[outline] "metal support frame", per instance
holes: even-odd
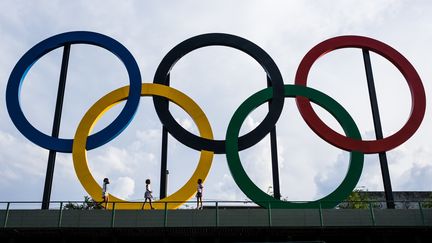
[[[268,226],[271,227],[272,227],[272,211],[271,204],[272,203],[268,202],[267,215],[268,213]]]
[[[10,206],[10,202],[7,202],[6,210],[3,224],[3,228],[6,228],[7,227],[7,223],[9,215]]]
[[[166,198],[167,194],[167,160],[168,140],[168,132],[164,125],[162,128],[162,141],[161,160],[161,164],[160,183],[160,199]]]
[[[424,213],[423,210],[422,202],[419,201],[418,203],[419,209],[420,212],[423,225],[424,226],[426,226]]]
[[[114,228],[115,224],[115,216],[116,210],[115,208],[116,204],[114,201],[113,203],[111,215],[111,222],[110,227],[113,228]]]
[[[59,229],[62,225],[63,209],[63,202],[60,202],[59,212],[58,219],[58,227]]]
[[[371,201],[370,203],[369,201],[369,206],[370,214],[372,222],[372,225],[375,226],[376,226],[376,221],[374,211],[372,205]]]
[[[167,204],[169,203],[165,202],[164,205],[164,227],[167,227],[168,225],[168,211]]]
[[[380,118],[378,105],[375,88],[373,75],[370,57],[368,49],[362,49],[365,68],[368,86],[369,95],[371,106],[374,124],[375,133],[376,139],[383,139],[383,135],[381,123]],[[391,209],[395,208],[394,200],[391,183],[389,172],[388,164],[386,154],[385,152],[379,153],[379,157],[384,188],[386,200],[387,208]]]
[[[320,227],[323,227],[324,225],[324,223],[323,214],[321,201],[319,201],[319,209],[318,207],[319,213],[318,211],[319,215]]]
[[[215,214],[216,218],[215,219],[216,227],[219,227],[219,206],[217,200],[215,203]]]
[[[276,126],[271,130],[270,135],[271,154],[272,162],[272,168],[273,188],[273,197],[277,199],[281,198],[280,190],[279,175],[278,162],[277,143],[276,130]],[[270,87],[271,85],[271,81],[267,75],[267,86]],[[268,103],[270,109],[271,101],[271,99]]]
[[[59,134],[61,118],[65,89],[70,50],[71,45],[69,44],[64,45],[59,83],[56,104],[54,118],[52,133],[52,137],[58,138]],[[52,187],[54,172],[55,163],[56,155],[56,151],[50,149],[49,154],[46,175],[45,180],[43,196],[41,209],[49,209],[50,199]]]
[[[165,126],[162,125],[162,136],[161,157],[161,161],[160,182],[160,199],[166,198],[167,194],[167,170],[167,163],[168,143],[168,131]],[[170,75],[168,75],[167,80],[167,84],[169,87]],[[165,104],[168,108],[169,102],[170,101],[166,100],[166,104]]]

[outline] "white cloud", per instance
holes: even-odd
[[[187,117],[183,118],[175,118],[175,119],[177,122],[179,124],[186,130],[192,133],[197,134],[198,134],[195,123],[193,122],[191,118]]]
[[[411,149],[406,146],[402,146],[395,151],[393,156],[389,157],[389,169],[391,173],[391,178],[393,182],[393,188],[404,188],[407,190],[431,190],[432,167],[431,158],[432,154],[432,150],[426,146],[422,146],[415,149]]]
[[[432,163],[428,162],[432,153],[427,149],[422,148],[412,151],[401,146],[393,151],[387,152],[387,158],[391,182],[393,191],[411,190],[416,191],[431,190]],[[343,165],[349,160],[347,152],[339,156],[337,160],[328,170],[321,172],[315,177],[315,181],[318,188],[318,196],[323,196],[329,193],[339,185],[346,172]],[[364,168],[357,187],[372,191],[381,191],[384,189],[381,171],[380,162],[378,155],[365,155]]]
[[[407,171],[405,171],[399,179],[405,182],[402,184],[404,189],[406,190],[421,191],[425,190],[427,191],[431,191],[430,186],[432,182],[432,166],[431,164],[425,165],[420,164],[422,163],[414,163],[411,168]]]
[[[208,192],[205,192],[204,196],[211,200],[237,201],[248,200],[247,198],[241,191],[238,187],[233,187],[232,185],[234,182],[232,176],[229,174],[223,174],[221,178],[219,176],[219,181],[218,179],[217,183],[211,184],[212,183],[207,183],[209,190]],[[211,196],[214,195],[213,197]]]
[[[112,182],[112,194],[122,199],[128,199],[134,194],[135,186],[135,182],[132,178],[128,177],[120,177],[118,178]]]
[[[234,34],[251,40],[267,51],[277,64],[286,84],[292,84],[297,65],[308,50],[325,39],[338,35],[354,34],[370,36],[388,43],[408,57],[422,76],[428,94],[431,89],[428,56],[424,50],[430,43],[430,34],[424,31],[429,28],[430,17],[427,13],[431,8],[430,3],[401,1],[337,1],[330,4],[326,1],[222,1],[198,4],[192,1],[170,3],[134,1],[119,5],[114,1],[87,2],[83,1],[70,1],[61,6],[55,2],[1,1],[0,9],[9,9],[0,16],[2,40],[0,44],[0,88],[4,93],[8,75],[19,58],[36,43],[52,35],[73,30],[90,30],[109,35],[125,45],[135,57],[140,67],[144,82],[150,82],[161,59],[173,46],[190,37],[207,32],[222,32]],[[172,86],[192,97],[207,114],[216,138],[223,139],[232,113],[245,98],[265,87],[265,75],[261,68],[245,54],[225,48],[203,48],[183,57],[175,67],[171,76]],[[97,180],[109,175],[123,197],[142,198],[141,194],[133,190],[134,184],[143,185],[142,178],[151,177],[155,183],[153,190],[158,191],[160,139],[161,124],[158,117],[146,114],[133,120],[140,125],[127,127],[133,132],[124,131],[118,138],[107,145],[89,152],[89,163]],[[327,148],[315,147],[316,143],[307,141],[304,130],[289,120],[288,126],[294,126],[294,133],[284,132],[284,126],[278,125],[279,172],[286,182],[280,188],[287,188],[289,199],[325,194],[336,185],[346,163],[346,154],[338,157],[339,151],[322,154]],[[92,47],[73,46],[61,135],[71,138],[83,114],[97,99],[113,89],[127,84],[127,76],[117,60]],[[27,191],[35,200],[41,197],[30,192],[36,190],[21,188],[16,182],[31,178],[42,189],[48,152],[22,138],[11,123],[4,104],[0,108],[0,164],[3,168],[0,173],[0,183],[6,186],[11,198],[18,197],[14,191]],[[429,110],[417,136],[402,146],[388,153],[393,186],[399,190],[430,190],[430,137],[432,133],[430,115]],[[362,79],[346,68],[356,56],[350,58],[322,60],[329,65],[316,65],[318,82],[312,82],[313,86],[332,96],[352,113],[362,132],[371,128],[369,107],[360,101],[361,95],[354,80]],[[52,113],[58,77],[56,70],[60,57],[55,55],[34,68],[31,83],[24,83],[22,100],[26,117],[44,131],[49,131],[52,125]],[[267,139],[241,154],[247,171],[264,192],[271,184],[271,168],[269,147]],[[392,133],[406,117],[399,116],[402,99],[398,89],[380,85],[377,78],[377,90],[379,91],[384,132]],[[233,181],[226,166],[214,165],[216,176],[209,175],[207,195],[220,199],[242,199],[243,195]],[[67,179],[56,197],[82,199],[82,190],[64,190],[69,184],[76,188],[69,154],[58,155],[56,176]],[[170,139],[169,166],[181,171],[171,173],[188,175],[191,166],[188,162],[196,157],[196,151],[187,149]],[[372,190],[383,188],[376,156],[367,156],[360,184]],[[173,115],[182,126],[196,134],[196,127],[186,114],[177,115],[174,108]],[[258,119],[252,115],[246,119],[243,129],[249,131],[258,125]],[[387,80],[392,80],[395,76],[379,66],[373,69]],[[307,149],[294,147],[293,142],[302,142]],[[214,163],[226,163],[224,156],[219,156]],[[183,178],[178,180],[169,182],[178,186]],[[174,163],[181,163],[182,167],[173,167]],[[151,124],[144,129],[141,124]],[[323,160],[332,162],[322,165]]]
[[[143,142],[147,141],[151,141],[152,140],[157,139],[161,136],[161,132],[160,129],[151,129],[147,130],[139,130],[136,132],[136,136],[138,139],[143,141]]]
[[[26,143],[26,142],[16,138],[8,133],[0,130],[0,147],[4,148],[0,154],[0,162],[2,169],[0,180],[3,183],[12,183],[7,179],[13,179],[13,181],[17,181],[17,179],[25,179],[29,177],[40,178],[45,174],[44,170],[46,169],[46,163],[41,163],[41,160],[47,160],[47,152],[32,144]],[[6,179],[2,176],[8,177]]]
[[[256,121],[252,118],[253,117],[249,115],[248,117],[247,115],[245,122],[245,126],[244,126],[247,131],[250,131],[257,127],[259,124],[260,123]]]
[[[130,155],[126,149],[119,148],[112,146],[108,146],[105,153],[104,154],[100,154],[97,156],[95,162],[91,161],[91,164],[96,164],[101,165],[97,167],[100,168],[100,173],[104,173],[107,174],[111,172],[111,171],[124,172],[130,172],[131,170],[126,166],[127,162],[131,160]]]

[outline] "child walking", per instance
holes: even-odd
[[[201,209],[201,210],[203,209],[202,200],[203,187],[202,183],[202,179],[198,179],[197,184],[198,182],[197,189],[196,197],[197,199],[197,209]]]
[[[109,180],[108,178],[104,178],[103,182],[102,193],[102,199],[103,199],[102,203],[104,203],[104,208],[107,208],[107,206],[109,199],[109,195],[107,185],[110,184]]]
[[[144,196],[145,200],[143,204],[142,209],[143,210],[145,205],[148,199],[151,209],[154,209],[152,205],[152,198],[153,198],[151,189],[150,184],[150,179],[148,179],[145,181],[146,185],[146,190]]]

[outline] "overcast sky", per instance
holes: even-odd
[[[13,200],[41,200],[45,175],[48,152],[27,140],[14,126],[6,110],[5,93],[7,82],[12,69],[21,56],[37,43],[51,36],[64,32],[82,30],[97,32],[111,37],[123,44],[134,56],[140,68],[143,82],[152,82],[157,66],[169,50],[187,38],[206,33],[228,33],[248,39],[261,47],[274,59],[282,74],[285,84],[293,84],[297,68],[304,55],[313,47],[326,39],[343,35],[359,35],[374,38],[391,46],[404,55],[416,69],[423,81],[428,99],[425,117],[418,131],[405,143],[387,153],[393,190],[432,191],[432,145],[430,141],[432,133],[431,107],[432,74],[430,63],[432,36],[431,1],[168,1],[0,1],[0,92],[2,96],[0,108],[0,201]],[[176,64],[171,73],[171,85],[191,97],[204,110],[211,124],[215,138],[224,139],[229,121],[237,107],[252,94],[266,87],[265,72],[254,60],[244,53],[228,47],[205,47],[188,54]],[[303,121],[292,98],[287,98],[282,115],[277,124],[279,166],[282,196],[290,200],[316,200],[330,193],[340,184],[347,170],[349,153],[332,146],[318,137]],[[145,189],[144,179],[151,178],[154,197],[159,197],[161,126],[150,97],[143,97],[136,115],[128,128],[108,144],[88,152],[88,159],[94,177],[101,182],[105,176],[111,179],[110,191],[115,195],[130,200],[142,200]],[[122,63],[113,55],[104,49],[87,45],[72,45],[60,135],[64,138],[72,138],[83,115],[97,100],[112,90],[128,84],[128,76]],[[329,53],[314,64],[307,85],[327,94],[343,105],[355,120],[364,139],[375,139],[361,49],[344,49]],[[62,49],[57,49],[44,56],[32,67],[23,84],[21,91],[21,105],[26,116],[33,126],[47,134],[51,132],[61,59]],[[405,80],[397,69],[383,57],[372,53],[372,63],[381,115],[384,137],[393,134],[403,126],[410,114],[411,96]],[[205,185],[204,200],[246,200],[245,196],[234,182],[227,166],[225,154],[216,155]],[[189,148],[170,137],[168,158],[169,180],[168,193],[173,193],[187,181],[197,164],[199,152]],[[59,153],[57,157],[51,200],[82,200],[86,193],[75,175],[71,154]],[[249,175],[264,192],[272,185],[269,141],[268,137],[256,145],[240,153],[243,165]],[[366,155],[363,173],[357,187],[373,190],[383,190],[378,155]],[[264,105],[251,114],[242,126],[242,135],[261,122],[267,111]],[[171,105],[172,114],[188,130],[197,134],[197,128],[188,115],[175,105]],[[107,113],[96,126],[96,131],[104,127],[117,116],[123,105],[118,105]],[[317,108],[320,117],[335,130],[342,132],[336,121],[326,112]]]

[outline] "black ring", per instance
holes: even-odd
[[[243,38],[232,35],[220,33],[211,33],[196,36],[183,41],[168,52],[159,65],[154,76],[154,83],[169,85],[169,73],[178,60],[190,52],[199,48],[209,46],[225,46],[234,48],[246,53],[255,59],[264,69],[271,83],[273,90],[273,97],[269,106],[269,112],[261,123],[253,130],[239,138],[239,151],[253,146],[268,134],[274,127],[282,111],[284,102],[284,83],[280,72],[277,66],[271,57],[261,48],[252,42]],[[168,102],[166,98],[154,96],[153,101],[157,114],[162,123],[167,129],[172,136],[182,143],[191,148],[198,150],[205,150],[220,154],[225,153],[225,140],[211,140],[203,138],[191,133],[178,124],[171,114],[168,108]]]

